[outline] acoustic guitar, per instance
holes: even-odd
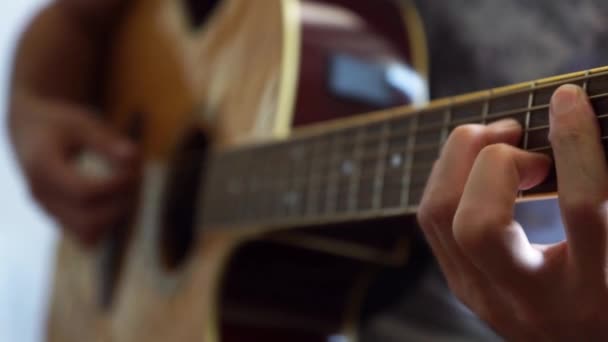
[[[144,170],[132,214],[110,232],[103,245],[88,251],[66,236],[60,243],[48,327],[49,341],[357,341],[368,323],[406,292],[425,253],[416,231],[414,215],[433,162],[450,131],[458,125],[514,118],[524,127],[522,149],[551,154],[548,135],[548,105],[552,92],[563,83],[577,83],[586,89],[598,114],[608,113],[608,67],[435,101],[421,108],[427,97],[426,47],[419,17],[410,1],[382,0],[134,0],[130,5],[116,35],[109,64],[105,107],[110,123],[136,140],[143,150]],[[554,176],[541,185],[520,195],[524,200],[547,196],[555,192]],[[598,116],[605,136],[606,115]]]

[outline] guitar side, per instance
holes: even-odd
[[[57,256],[57,268],[48,326],[49,341],[224,341],[321,340],[335,334],[356,335],[355,328],[364,294],[373,276],[385,261],[407,262],[405,251],[409,235],[400,228],[404,221],[388,223],[400,244],[369,246],[359,240],[377,232],[369,223],[362,224],[355,242],[344,237],[306,229],[274,233],[263,227],[250,227],[237,231],[201,230],[196,207],[202,192],[202,175],[183,172],[180,157],[196,150],[216,151],[253,142],[288,137],[292,122],[299,125],[376,109],[378,104],[362,103],[323,92],[327,61],[316,59],[328,50],[363,58],[374,57],[374,51],[353,51],[352,45],[330,44],[331,38],[355,38],[368,26],[322,28],[304,20],[308,10],[346,8],[346,14],[356,17],[361,9],[353,9],[344,1],[307,1],[289,0],[260,2],[232,0],[220,1],[204,24],[188,14],[187,2],[164,0],[134,1],[116,41],[107,93],[107,107],[110,120],[118,130],[127,131],[137,123],[145,164],[137,210],[126,225],[117,251],[106,244],[93,251],[86,251],[66,236],[61,240]],[[293,297],[268,303],[268,294],[276,293],[271,275],[254,285],[266,287],[260,294],[246,290],[251,267],[243,261],[269,263],[269,257],[303,261],[300,276],[308,278],[330,276],[332,268],[350,265],[347,272],[336,283],[316,282],[312,285],[328,294],[339,294],[340,299],[320,307],[332,315],[314,319],[320,311],[301,306],[297,299],[312,294],[307,287],[293,289]],[[379,39],[389,57],[407,62],[417,55],[418,70],[424,68],[420,55],[412,53],[419,39],[400,26],[391,38],[382,37],[376,32],[367,32],[366,39]],[[408,4],[396,8],[387,2],[392,18],[414,15]],[[180,178],[192,177],[201,188],[189,195],[184,193]],[[274,276],[295,273],[294,262],[281,265],[274,270]],[[337,33],[319,46],[312,44],[324,30]],[[186,231],[179,235],[173,233],[184,217],[189,217]],[[309,105],[323,103],[323,113],[311,118],[309,113],[319,111]],[[383,257],[377,260],[364,259],[357,251]],[[321,273],[309,263],[331,266]],[[257,303],[259,310],[244,310],[238,302],[247,303],[250,309]],[[282,321],[275,319],[291,307]],[[296,319],[308,324],[290,324]],[[108,252],[113,262],[107,264]]]

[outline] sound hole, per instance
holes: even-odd
[[[207,142],[206,136],[200,130],[188,134],[176,152],[170,166],[170,172],[164,198],[164,210],[162,214],[161,247],[162,262],[168,270],[173,270],[182,265],[191,252],[196,235],[196,229],[197,207],[201,183],[203,176]]]
[[[216,8],[219,3],[219,0],[183,0],[189,19],[191,25],[193,29],[197,29],[201,27],[206,21],[210,15],[212,11]]]

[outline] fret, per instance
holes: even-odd
[[[418,120],[418,124],[420,128],[431,127],[435,127],[443,125],[444,121],[444,109],[438,109],[440,110],[423,111],[417,114]]]
[[[268,196],[266,192],[267,185],[265,182],[265,173],[269,172],[265,168],[264,157],[265,153],[260,153],[259,157],[249,158],[250,162],[249,163],[250,167],[247,169],[249,173],[248,177],[249,179],[248,186],[250,194],[247,197],[250,201],[244,205],[248,208],[246,218],[252,221],[257,220],[264,217],[263,213],[268,205]]]
[[[407,207],[409,199],[412,173],[412,168],[414,159],[411,152],[407,152],[413,150],[416,142],[416,130],[418,123],[418,116],[414,116],[410,121],[408,125],[409,132],[408,135],[407,149],[404,155],[404,161],[402,178],[403,180],[403,188],[401,192],[401,207]]]
[[[574,80],[569,82],[559,82],[555,84],[549,86],[541,85],[543,86],[538,86],[535,92],[534,106],[544,106],[549,104],[552,96],[556,89],[564,84],[568,83],[569,84],[574,84],[582,87],[585,81],[583,79]]]
[[[337,182],[339,171],[337,168],[342,159],[341,154],[340,147],[342,136],[338,133],[332,133],[328,173],[327,185],[325,209],[326,214],[331,214],[335,212],[336,206],[337,186]]]
[[[400,207],[403,190],[405,185],[404,170],[409,154],[407,143],[410,134],[405,134],[403,126],[409,126],[411,120],[410,116],[390,121],[388,125],[389,133],[387,143],[387,152],[384,156],[384,173],[383,178],[381,206],[383,209]],[[403,143],[405,140],[406,144]]]
[[[221,203],[222,207],[236,196],[240,195],[239,194],[239,187],[238,183],[234,180],[235,167],[237,166],[236,160],[233,153],[226,158],[225,163],[222,168],[223,176],[225,177],[224,181],[222,185],[221,194],[223,194]],[[223,210],[217,214],[220,220],[225,220],[231,218],[228,215],[228,210]],[[237,213],[241,205],[240,202],[235,203]]]
[[[255,197],[255,201],[246,205],[250,207],[252,219],[258,219],[265,216],[265,213],[269,205],[268,200],[268,193],[264,189],[268,186],[265,182],[265,174],[266,172],[263,159],[267,157],[266,153],[260,153],[259,156],[254,158],[248,175],[249,181],[251,183],[250,188],[254,193],[251,197]]]
[[[373,202],[373,209],[382,209],[382,195],[384,183],[384,176],[385,164],[383,156],[387,154],[388,148],[388,139],[389,131],[390,127],[386,121],[382,125],[382,139],[380,143],[379,148],[376,169],[374,185]]]
[[[317,178],[316,167],[316,163],[315,152],[319,143],[319,139],[314,139],[311,143],[311,150],[309,158],[309,164],[307,170],[307,191],[305,203],[304,214],[305,217],[314,216],[315,212],[316,189],[315,188]]]
[[[418,136],[417,140],[420,145],[435,144],[439,141],[443,131],[446,127],[444,122],[445,118],[445,109],[441,108],[440,109],[431,111],[424,111],[417,114],[417,132]]]
[[[530,111],[530,120],[528,129],[533,129],[539,127],[548,126],[549,124],[549,108],[547,107],[548,108],[543,108]]]
[[[284,160],[282,145],[279,145],[269,148],[269,159],[268,161],[270,165],[274,165],[273,171],[273,177],[271,193],[270,209],[269,218],[272,220],[279,220],[285,215],[285,211],[283,197],[287,190],[286,164]]]
[[[405,154],[409,152],[408,146],[409,134],[407,133],[400,133],[398,138],[393,139],[389,139],[387,148],[386,153],[383,157],[387,158],[391,157],[396,159],[396,155],[400,155],[402,159],[405,159]]]
[[[238,166],[236,162],[238,159],[233,156],[228,160],[227,167],[223,171],[225,172],[226,178],[222,192],[224,195],[224,200],[222,204],[223,208],[231,201],[239,198],[240,193],[239,184],[236,179],[235,171],[237,170],[236,167]],[[220,213],[220,220],[229,220],[233,218],[228,210],[223,210]],[[234,203],[237,214],[242,204],[240,201]],[[238,216],[234,216],[234,220],[238,220]]]
[[[418,112],[405,115],[388,115],[389,119],[354,125],[347,124],[338,129],[328,128],[324,133],[302,136],[289,141],[233,151],[211,157],[206,176],[206,189],[203,200],[205,223],[212,222],[220,224],[259,221],[278,223],[295,222],[305,216],[308,220],[332,218],[339,218],[341,214],[400,208],[415,209],[419,202],[434,162],[453,127],[468,123],[490,123],[509,117],[520,122],[525,132],[521,143],[524,149],[551,155],[552,151],[548,140],[549,126],[549,103],[553,92],[564,83],[577,84],[587,91],[597,115],[605,149],[608,143],[608,69],[577,73],[569,78],[542,80],[515,87],[505,88],[453,99]],[[554,179],[550,177],[543,185],[525,193],[555,190]]]
[[[344,213],[348,212],[349,208],[350,197],[351,185],[352,174],[354,171],[354,165],[350,162],[345,162],[345,164],[350,171],[350,175],[343,175],[336,181],[337,187],[337,191],[334,200],[335,213]]]
[[[530,93],[529,86],[518,91],[513,93],[509,93],[502,95],[498,94],[494,94],[490,107],[490,113],[497,113],[529,108],[532,106],[529,102]]]
[[[204,218],[206,222],[213,223],[219,222],[220,218],[219,212],[223,208],[219,205],[223,198],[222,183],[219,170],[221,166],[220,162],[221,158],[210,158],[209,166],[207,170],[206,180],[211,179],[215,181],[211,182],[205,182],[207,191],[205,191],[203,202],[204,208]]]
[[[275,146],[271,146],[263,148],[259,158],[260,160],[260,183],[264,193],[262,196],[260,205],[261,209],[260,215],[267,218],[272,218],[278,216],[276,207],[277,199],[279,195],[277,187],[277,180],[276,168],[273,167],[278,157],[275,155],[278,153]]]
[[[484,106],[482,102],[478,101],[474,101],[472,102],[467,102],[455,104],[452,107],[452,120],[450,124],[449,130],[452,131],[455,127],[464,123],[479,123],[481,114]]]
[[[527,105],[519,109],[511,111],[506,114],[496,113],[490,113],[486,122],[486,124],[490,124],[494,122],[506,119],[512,119],[517,121],[523,128],[525,124],[527,119],[527,114],[528,110]]]
[[[406,170],[408,165],[411,165],[411,151],[413,148],[411,142],[413,138],[412,123],[417,120],[418,115],[412,115],[391,120],[389,124],[391,133],[389,137],[388,150],[388,158],[387,162],[398,172],[402,182],[400,189],[399,194],[392,194],[383,202],[394,202],[399,201],[393,206],[403,207],[407,207],[407,185],[408,179]]]
[[[310,163],[309,158],[310,150],[309,152],[310,140],[298,141],[295,145],[290,147],[288,159],[290,160],[293,166],[291,177],[291,191],[286,200],[290,208],[289,217],[300,217],[304,214],[306,206],[305,203],[307,196],[306,192],[308,188],[307,168],[305,167]]]
[[[415,150],[424,150],[430,146],[434,147],[438,145],[441,141],[443,133],[443,129],[439,128],[438,129],[434,129],[418,130],[416,133],[417,136],[416,141],[416,145]],[[420,122],[417,124],[420,125]]]
[[[375,123],[364,128],[364,138],[361,144],[361,157],[358,162],[359,166],[358,185],[358,190],[356,195],[357,211],[366,211],[374,208],[374,201],[375,183],[377,172],[378,159],[380,159],[382,140],[377,138],[382,135],[383,125]]]
[[[487,115],[485,120],[481,120],[486,124],[489,124],[501,120],[509,118],[518,121],[521,126],[524,127],[527,120],[527,112],[530,108],[529,103],[529,91],[521,89],[524,90],[513,93],[504,94],[494,93],[490,105],[490,111]]]
[[[528,134],[530,127],[531,116],[531,112],[530,108],[533,106],[536,87],[536,82],[532,82],[530,86],[531,89],[529,90],[528,95],[528,106],[527,104],[528,111],[526,111],[526,117],[525,122],[523,126],[524,130],[524,134],[523,149],[526,150],[528,149]]]
[[[608,113],[608,97],[602,97],[600,98],[592,98],[591,103],[592,106],[597,116],[603,116]]]
[[[449,126],[452,120],[452,103],[451,99],[449,103],[447,106],[443,111],[444,115],[443,119],[443,123],[441,131],[441,145],[443,145],[446,140],[447,140],[450,133]]]
[[[605,114],[598,116],[598,121],[600,132],[601,137],[604,137],[608,136],[608,116]]]
[[[608,74],[594,75],[592,73],[587,83],[587,92],[589,96],[595,96],[601,94],[608,93]]]
[[[280,173],[277,167],[272,169],[273,178],[269,184],[267,205],[266,210],[268,219],[272,220],[278,218],[280,210],[278,206],[279,199],[280,195],[280,184],[281,180],[279,177]],[[266,150],[266,160],[268,164],[273,165],[277,162],[276,151],[278,147],[272,146]]]
[[[329,188],[333,170],[333,165],[335,164],[334,155],[334,141],[335,137],[333,135],[329,135],[325,138],[326,142],[325,150],[321,151],[323,156],[318,164],[320,172],[319,177],[320,182],[319,185],[317,202],[318,200],[318,214],[325,217],[328,213],[328,209],[330,206],[331,197],[331,192]]]
[[[354,158],[356,162],[353,175],[351,178],[349,195],[348,208],[348,212],[356,212],[358,205],[358,199],[359,185],[361,178],[362,171],[361,168],[361,161],[364,149],[363,148],[363,143],[366,137],[366,132],[364,128],[359,128],[356,135],[354,153]]]
[[[230,175],[228,172],[230,169],[225,166],[229,164],[230,155],[222,157],[222,162],[215,165],[213,169],[213,174],[220,175],[223,177],[222,182],[217,182],[215,194],[217,198],[210,199],[211,203],[213,203],[211,211],[215,221],[220,221],[224,220],[227,210],[224,209],[224,204],[227,200],[229,195],[229,189],[227,185],[230,179]]]
[[[409,134],[406,156],[406,162],[404,168],[404,173],[403,178],[405,183],[403,187],[401,198],[401,203],[402,207],[406,207],[410,206],[417,205],[417,203],[413,204],[410,200],[411,199],[410,192],[412,181],[412,174],[413,164],[414,160],[412,151],[414,150],[416,142],[416,132],[418,128],[418,120],[419,116],[415,114],[412,118],[409,125]]]
[[[300,175],[304,166],[303,161],[307,150],[298,142],[292,143],[287,144],[284,149],[285,157],[283,158],[287,161],[288,169],[286,183],[286,192],[283,196],[282,200],[285,208],[285,216],[291,218],[299,216],[299,207],[302,200],[302,190],[300,184]]]
[[[487,125],[487,120],[490,108],[490,101],[492,100],[493,94],[491,90],[490,90],[487,98],[483,100],[482,106],[481,119],[481,123],[485,125],[486,123]]]
[[[582,87],[586,94],[588,88],[590,72],[590,70],[587,70],[586,69]]]
[[[536,128],[530,128],[527,133],[527,150],[533,150],[545,147],[550,145],[548,138],[549,130],[549,126],[544,126]]]
[[[246,170],[250,168],[251,159],[249,154],[238,152],[239,157],[235,162],[233,170],[232,185],[231,194],[238,205],[238,209],[236,212],[236,219],[239,221],[246,221],[249,215],[248,210],[250,209],[248,205],[252,196],[251,196],[248,179],[240,176],[237,170]]]
[[[295,172],[295,162],[291,153],[292,143],[284,143],[281,149],[282,158],[281,162],[284,167],[283,176],[284,178],[281,183],[282,187],[279,199],[278,200],[280,211],[280,215],[279,219],[284,219],[290,217],[294,206],[297,200],[297,196],[294,192],[292,178]]]
[[[357,149],[356,144],[359,135],[359,131],[356,129],[349,129],[339,133],[341,134],[340,161],[336,171],[336,180],[337,188],[334,203],[335,201],[335,213],[344,213],[348,211],[350,206],[352,185],[354,176],[357,171],[357,159],[355,155]]]
[[[433,162],[437,159],[439,152],[441,136],[440,132],[434,134],[434,143],[429,140],[429,135],[417,128],[415,133],[414,146],[412,155],[413,163],[410,167],[410,172],[411,172],[409,185],[408,204],[410,206],[417,206],[422,196],[422,192],[432,168]]]
[[[326,159],[327,137],[321,136],[316,139],[311,156],[311,162],[309,177],[309,190],[307,202],[307,216],[317,216],[324,213],[325,194],[327,181],[326,176],[327,171],[326,166]]]
[[[412,124],[412,138],[408,143],[408,150],[410,157],[406,166],[407,179],[402,187],[407,188],[407,193],[402,196],[404,203],[411,207],[418,205],[422,192],[418,188],[423,187],[430,173],[433,163],[438,156],[445,132],[449,129],[449,125],[445,125],[446,109],[442,108],[433,114],[437,119],[440,124],[438,129],[425,129],[423,124],[429,120],[425,117],[429,113],[424,113],[417,115]],[[459,106],[450,108],[450,116],[455,115],[460,119],[467,118],[471,119],[480,117],[480,111],[474,112],[477,109],[482,109],[482,105],[478,103],[467,103]]]
[[[241,203],[241,214],[240,221],[247,221],[251,220],[255,218],[255,206],[250,205],[253,199],[257,197],[256,189],[255,174],[257,170],[257,164],[255,158],[247,157],[243,159],[243,161],[246,168],[243,168],[250,172],[247,178],[241,177],[243,192],[242,196],[240,196],[239,200]]]

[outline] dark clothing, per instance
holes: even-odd
[[[535,1],[519,0],[436,0],[432,1],[416,0],[424,22],[430,47],[431,65],[431,81],[433,98],[515,83],[608,64],[608,33],[608,2],[601,0],[577,0],[567,1],[539,0]]]

